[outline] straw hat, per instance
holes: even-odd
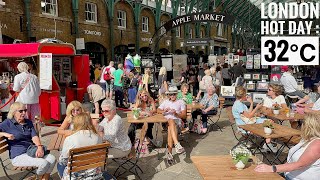
[[[168,91],[165,92],[165,94],[177,94],[178,92],[178,88],[175,86],[170,86],[168,90]]]

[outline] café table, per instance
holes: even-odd
[[[218,155],[216,156],[191,156],[191,159],[194,164],[198,170],[204,180],[221,179],[231,179],[229,180],[240,179],[246,180],[248,179],[267,180],[271,179],[274,180],[283,179],[279,174],[275,173],[263,173],[255,172],[254,169],[257,165],[256,166],[253,162],[249,162],[246,167],[242,170],[237,170],[230,155]]]
[[[277,115],[271,112],[268,113],[264,113],[264,114],[266,117],[267,118],[277,121],[282,125],[283,122],[286,121],[297,121],[302,120],[304,119],[304,115],[299,113],[294,113],[294,116],[292,117],[287,117],[287,113],[284,111],[279,111],[281,112]]]
[[[283,151],[285,147],[289,147],[288,144],[293,137],[295,136],[299,136],[301,135],[301,131],[290,127],[284,126],[274,123],[273,124],[274,128],[271,134],[267,136],[264,130],[263,124],[252,124],[240,125],[238,126],[247,132],[248,140],[254,144],[257,148],[256,150],[258,150],[270,164],[275,164],[276,159],[277,160],[282,164],[285,160],[280,161],[279,157]],[[272,152],[269,154],[273,156],[273,160],[271,160],[267,157],[267,153],[263,151],[263,147],[262,147],[265,142],[266,139],[282,139],[276,142],[280,144],[280,146],[276,153],[272,151],[268,145],[268,149]],[[256,139],[257,136],[262,138],[262,139],[261,143],[257,142]],[[252,153],[255,154],[255,152]],[[285,139],[287,140],[282,140]]]
[[[62,149],[64,140],[65,140],[65,136],[57,133],[53,135],[53,138],[52,136],[49,144],[47,148],[49,149],[47,150],[56,150],[60,151]]]

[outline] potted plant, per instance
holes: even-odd
[[[135,119],[139,119],[140,115],[140,109],[138,108],[134,108],[133,110],[132,108],[133,114],[133,118]]]
[[[272,105],[273,110],[273,114],[278,115],[280,112],[281,107],[280,104],[276,103]]]
[[[265,120],[263,123],[264,131],[266,135],[270,135],[271,134],[273,129],[274,129],[273,122],[270,120]]]
[[[243,144],[237,146],[230,151],[230,155],[231,155],[237,169],[240,170],[244,169],[250,158],[252,154],[251,154],[250,150],[248,150]]]

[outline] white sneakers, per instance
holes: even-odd
[[[278,149],[277,146],[273,146],[272,143],[266,144],[266,142],[263,146],[264,151],[270,151],[270,148],[273,153],[277,153]]]
[[[179,143],[175,144],[175,147],[176,153],[180,154],[181,153],[185,152],[185,149],[180,145],[182,144]]]

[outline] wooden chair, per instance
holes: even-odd
[[[71,149],[69,152],[68,166],[68,170],[70,178],[71,180],[71,174],[77,172],[85,170],[99,167],[103,167],[104,171],[107,164],[108,152],[108,147],[111,145],[108,143],[104,143],[102,144],[101,144],[89,146],[78,148]]]
[[[19,167],[15,166],[12,165],[10,160],[9,158],[5,159],[2,159],[1,156],[0,157],[0,162],[3,170],[7,178],[11,180],[16,180],[17,178],[13,175],[12,175],[13,177],[12,178],[9,176],[7,171],[27,171],[27,173],[22,177],[19,179],[21,180],[25,179],[29,174],[35,174],[34,170],[38,169],[36,168],[38,167],[28,166],[23,166]],[[4,137],[0,137],[0,155],[6,152],[10,151],[9,150],[9,147],[7,141]]]

